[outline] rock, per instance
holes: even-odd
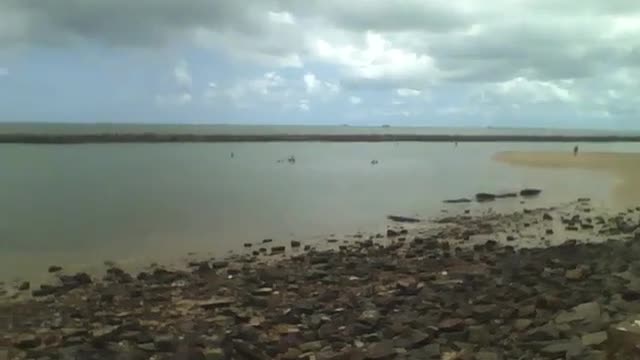
[[[38,337],[34,335],[30,334],[23,334],[18,336],[13,340],[13,344],[16,348],[23,349],[32,349],[38,347],[41,343],[41,339]]]
[[[551,215],[548,213],[544,213],[543,216],[543,220],[548,221],[552,221],[553,219],[552,215]]]
[[[286,249],[285,246],[273,246],[271,249],[271,254],[277,254],[285,252]]]
[[[518,194],[513,192],[508,192],[510,193],[497,194],[496,193],[495,198],[514,198],[518,196]]]
[[[506,238],[506,241],[511,242],[516,240],[516,238],[514,236],[510,235],[509,234]]]
[[[222,269],[228,266],[230,264],[226,261],[215,261],[210,264],[211,268],[215,270],[220,269]]]
[[[137,344],[138,349],[142,350],[146,352],[154,352],[157,350],[155,344],[152,342],[144,342],[146,343],[141,343]]]
[[[50,273],[54,273],[58,272],[62,270],[62,267],[55,265],[51,265],[53,266],[49,266],[48,271]]]
[[[561,356],[568,359],[577,359],[580,354],[584,351],[584,347],[580,341],[558,341],[544,347],[541,350],[542,353],[555,356]]]
[[[581,304],[575,307],[570,311],[565,311],[561,312],[556,316],[555,321],[558,324],[562,324],[580,321],[584,322],[593,323],[601,320],[601,308],[598,302],[590,302]]]
[[[21,291],[25,291],[30,289],[30,282],[28,281],[22,281],[17,287],[18,290]]]
[[[437,327],[442,331],[446,332],[455,331],[463,330],[465,325],[464,320],[455,318],[448,318],[441,321],[440,322]]]
[[[607,341],[608,337],[608,335],[606,331],[602,331],[598,332],[582,335],[581,340],[583,345],[586,346],[599,346],[603,344]]]
[[[554,233],[553,229],[546,229],[545,232],[545,234],[550,235],[554,234]]]
[[[69,290],[84,286],[92,283],[92,278],[86,273],[82,272],[71,276],[61,275],[59,278],[63,285],[63,289]]]
[[[491,337],[490,333],[486,327],[481,325],[474,326],[468,326],[468,341],[471,343],[481,345],[488,345],[491,341]]]
[[[430,339],[429,334],[423,332],[418,330],[411,330],[408,335],[401,336],[395,340],[395,347],[403,348],[408,349],[415,349],[427,345]]]
[[[396,357],[396,353],[394,349],[392,341],[381,341],[383,342],[374,343],[368,347],[365,355],[365,359],[370,360],[384,360],[393,359]]]
[[[542,191],[543,190],[531,188],[527,188],[522,190],[521,189],[520,194],[521,196],[525,196],[529,197],[531,196],[535,196],[539,195]]]
[[[487,193],[478,193],[475,195],[476,201],[481,202],[492,201],[496,199],[496,195],[495,194]]]
[[[565,273],[565,278],[568,280],[576,281],[584,279],[588,272],[588,268],[587,268],[583,266],[579,266],[574,269],[567,270]]]
[[[301,246],[301,242],[300,241],[292,240],[290,244],[292,248],[296,248]]]
[[[375,309],[369,309],[371,310],[366,310],[362,312],[360,316],[358,317],[358,321],[371,325],[376,325],[378,322],[381,316],[379,311]]]
[[[289,348],[282,356],[281,358],[284,360],[295,360],[299,358],[300,358],[303,353],[303,352],[295,348]]]
[[[233,347],[238,354],[242,356],[241,358],[245,358],[248,360],[270,360],[270,357],[268,356],[254,345],[246,342],[242,340],[237,340],[235,339],[232,341]]]
[[[246,248],[249,248],[253,246],[253,244],[251,243],[245,243],[242,245]]]
[[[210,310],[219,308],[223,307],[227,307],[231,305],[236,303],[236,299],[229,297],[212,297],[211,299],[200,303],[201,307],[206,310]]]
[[[410,353],[411,355],[410,359],[414,360],[437,359],[439,360],[441,353],[440,344],[436,343],[431,344],[427,345],[420,349],[415,350]]]
[[[474,354],[474,360],[501,360],[502,358],[498,352],[490,351],[480,351]]]
[[[324,346],[324,342],[322,341],[310,341],[312,342],[308,342],[301,344],[298,348],[303,352],[313,352],[321,350]]]
[[[449,199],[442,201],[445,203],[470,203],[471,201],[470,199],[466,198],[460,198],[456,199]]]
[[[55,294],[59,291],[59,287],[44,284],[42,285],[41,285],[39,289],[36,289],[32,290],[32,295],[35,297],[41,297]]]
[[[532,320],[528,319],[516,319],[514,322],[513,326],[515,330],[520,332],[525,330],[530,327],[533,322]]]
[[[265,296],[270,295],[273,293],[273,289],[271,288],[266,287],[262,288],[256,289],[252,291],[252,294],[256,296]]]
[[[219,348],[212,348],[210,349],[205,349],[203,352],[204,356],[206,360],[226,360],[226,357],[223,350]]]
[[[392,221],[397,222],[415,223],[420,222],[420,220],[415,218],[403,216],[392,215],[388,215],[387,218]]]
[[[263,244],[272,242],[274,240],[270,239],[264,239],[262,242]]]
[[[175,336],[168,334],[170,335],[161,335],[157,336],[152,340],[155,346],[157,351],[162,352],[175,352],[177,348],[177,340]]]
[[[553,340],[558,339],[560,334],[556,326],[551,323],[546,323],[548,324],[530,330],[526,333],[525,338],[529,341],[542,341]]]
[[[386,234],[387,237],[395,237],[400,235],[400,232],[393,229],[387,229]]]

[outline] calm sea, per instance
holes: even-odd
[[[221,256],[242,249],[242,244],[270,238],[287,244],[291,239],[314,241],[334,234],[373,233],[385,230],[387,214],[434,216],[444,209],[468,205],[443,205],[443,199],[470,196],[480,191],[497,192],[533,187],[544,188],[544,195],[527,206],[564,202],[586,195],[606,204],[616,180],[611,175],[574,170],[553,170],[518,168],[495,162],[491,158],[496,152],[506,150],[571,150],[573,144],[529,143],[467,143],[458,145],[438,143],[268,143],[172,144],[0,145],[0,279],[37,278],[45,273],[48,265],[58,264],[70,269],[81,269],[94,266],[106,260],[137,263],[181,257],[191,251]],[[640,151],[640,144],[582,144],[581,149],[597,151]],[[503,200],[499,206],[521,206],[518,200]],[[324,128],[328,131],[356,131],[350,127]],[[86,127],[62,126],[65,130],[86,131]],[[292,133],[292,128],[276,128],[267,131]],[[295,155],[295,164],[277,161]],[[309,127],[296,127],[301,132]]]

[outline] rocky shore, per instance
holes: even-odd
[[[428,222],[396,216],[389,232],[348,242],[331,242],[328,250],[293,241],[288,247],[263,245],[264,250],[252,250],[225,260],[215,259],[190,262],[188,271],[157,267],[132,275],[113,265],[102,278],[83,274],[64,274],[64,269],[50,268],[58,282],[30,289],[30,283],[17,284],[18,292],[32,291],[32,298],[4,302],[0,307],[0,359],[184,359],[193,360],[237,359],[256,360],[279,359],[355,360],[410,359],[607,359],[631,359],[640,335],[634,334],[636,316],[640,310],[640,211],[634,208],[620,213],[598,213],[586,198],[561,208],[529,209],[503,215],[487,210],[449,215]]]

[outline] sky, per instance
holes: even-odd
[[[383,0],[0,0],[0,122],[91,122],[277,124],[324,124],[437,126],[487,126],[616,129],[640,129],[640,1],[636,0]]]

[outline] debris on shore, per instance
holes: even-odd
[[[509,214],[452,215],[435,220],[437,227],[429,231],[389,229],[386,237],[365,237],[335,249],[300,252],[273,260],[267,255],[245,255],[190,263],[190,271],[158,268],[132,275],[113,265],[101,279],[82,273],[71,275],[57,274],[59,283],[33,288],[33,298],[0,304],[0,353],[11,359],[241,359],[249,360],[288,359],[348,360],[365,359],[604,359],[610,343],[618,344],[617,350],[628,351],[627,332],[640,308],[640,236],[637,229],[639,211],[597,215],[583,210],[590,208],[587,201],[566,212],[537,208]],[[561,230],[553,236],[565,238],[554,245],[545,247],[545,229]],[[563,220],[578,225],[574,240],[566,237]],[[271,246],[272,254],[287,253],[287,246]],[[533,246],[519,246],[536,230]],[[579,237],[600,240],[589,243]],[[291,241],[291,247],[298,248],[300,243]],[[579,224],[594,224],[583,229]]]

